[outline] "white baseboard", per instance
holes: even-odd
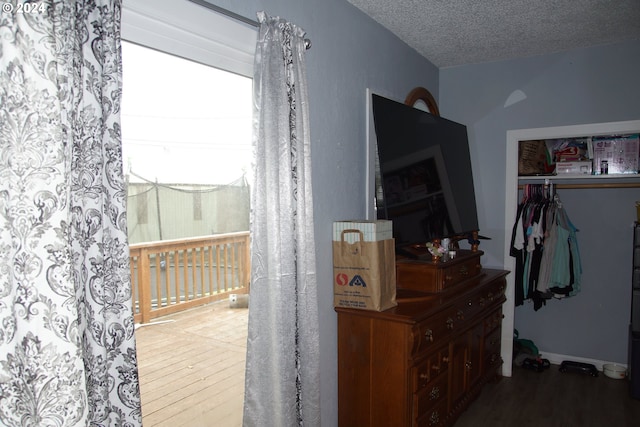
[[[589,363],[594,365],[598,371],[602,371],[604,364],[610,363],[627,368],[627,364],[624,364],[616,362],[606,361],[587,358],[558,354],[545,352],[541,352],[541,357],[547,359],[552,364],[556,365],[560,365],[564,361],[572,361],[584,363]]]

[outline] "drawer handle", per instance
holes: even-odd
[[[436,373],[437,375],[440,372],[441,368],[441,366],[439,365],[433,365],[432,368]]]
[[[467,303],[467,304],[470,308],[473,304],[471,300],[470,299]]]
[[[453,330],[454,328],[454,320],[452,318],[448,318],[446,321],[446,328],[449,330]]]
[[[423,380],[428,382],[429,377],[428,374],[423,372],[423,373],[420,374],[419,377],[420,380]]]
[[[464,265],[460,267],[458,271],[459,271],[459,274],[463,276],[467,276],[469,274],[469,270],[467,266]]]
[[[439,387],[435,386],[434,386],[429,394],[430,398],[430,400],[437,400],[440,396],[440,392]]]
[[[485,303],[485,298],[483,297],[484,298],[480,298],[479,305],[482,307],[484,307]]]
[[[462,310],[458,310],[458,312],[456,314],[457,319],[460,320],[464,320],[464,312]]]
[[[433,331],[431,329],[427,329],[425,332],[425,337],[428,342],[433,342]]]
[[[439,415],[437,411],[435,411],[431,414],[430,419],[430,425],[434,426],[438,424],[439,424]]]
[[[466,371],[471,371],[472,369],[472,362],[470,361],[466,361],[465,364],[465,368],[468,370]]]

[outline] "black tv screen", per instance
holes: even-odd
[[[392,220],[396,246],[407,246],[449,237],[461,238],[470,236],[472,232],[478,231],[477,210],[466,126],[377,95],[373,95],[372,104],[380,172],[376,190],[377,218]]]

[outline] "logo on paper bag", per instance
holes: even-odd
[[[348,278],[347,274],[341,273],[336,275],[336,284],[340,286],[346,286],[348,283]]]
[[[340,273],[336,275],[335,281],[338,286],[345,286],[347,285],[352,286],[367,287],[366,283],[360,275],[356,275],[349,281],[348,275],[344,273]]]
[[[355,286],[366,287],[366,283],[365,282],[360,275],[354,275],[354,276],[350,282],[349,281],[349,286]]]

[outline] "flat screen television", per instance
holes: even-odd
[[[376,180],[376,214],[379,219],[393,220],[393,229],[396,246],[401,247],[422,244],[438,239],[451,238],[456,240],[469,239],[478,231],[477,208],[466,126],[395,101],[373,94],[372,99],[373,116],[377,142],[377,151],[380,173]]]

